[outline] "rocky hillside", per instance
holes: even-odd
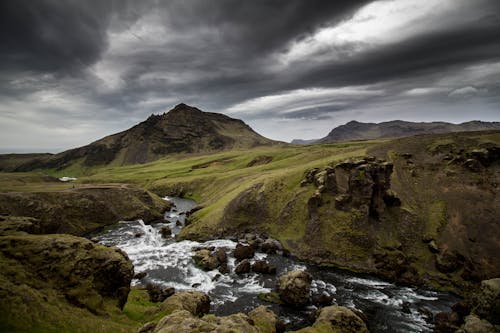
[[[231,118],[222,114],[205,112],[185,104],[179,104],[168,112],[161,115],[152,115],[146,120],[127,130],[101,139],[86,146],[70,150],[54,155],[40,154],[28,159],[29,155],[23,155],[18,159],[12,154],[0,159],[0,171],[27,171],[35,169],[64,169],[76,164],[82,167],[89,167],[101,165],[125,165],[150,162],[170,154],[185,153],[207,153],[231,149],[250,148],[265,145],[272,145],[277,143],[258,134],[241,120]]]
[[[30,217],[30,224],[25,226],[26,231],[37,234],[62,233],[77,235],[83,235],[108,225],[113,224],[121,220],[129,220],[142,219],[146,221],[150,221],[162,219],[164,211],[170,207],[169,203],[150,192],[134,187],[96,186],[92,187],[74,188],[58,191],[16,192],[0,193],[0,231],[18,223],[14,220],[17,216]]]
[[[181,237],[205,239],[220,235],[231,235],[244,231],[254,231],[266,234],[278,239],[296,256],[324,265],[332,265],[380,275],[391,280],[414,285],[423,284],[451,289],[460,292],[466,285],[500,275],[499,245],[494,235],[500,234],[498,221],[500,203],[497,197],[500,169],[500,137],[498,132],[473,132],[441,135],[433,135],[405,138],[374,146],[357,158],[339,159],[332,155],[331,162],[312,168],[294,169],[287,173],[261,179],[196,212],[191,218],[192,223],[182,231]]]
[[[331,143],[343,141],[362,140],[366,140],[384,138],[392,138],[405,137],[422,134],[435,134],[468,131],[496,130],[500,129],[500,122],[492,122],[472,121],[459,124],[455,124],[444,122],[418,122],[420,123],[396,120],[387,122],[375,123],[365,123],[354,121],[348,122],[347,124],[336,127],[325,137],[314,142],[317,143]],[[307,144],[311,143],[309,139]]]

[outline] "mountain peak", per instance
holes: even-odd
[[[142,122],[125,131],[103,138],[83,147],[77,148],[55,155],[49,159],[44,167],[48,168],[66,166],[81,160],[84,166],[104,165],[112,163],[116,165],[143,163],[153,161],[170,154],[189,153],[208,153],[232,149],[244,149],[259,146],[276,144],[277,142],[266,138],[258,134],[242,121],[219,113],[204,112],[195,107],[181,103],[162,115],[152,115]]]

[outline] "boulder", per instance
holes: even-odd
[[[218,254],[213,252],[211,249],[205,248],[201,248],[203,249],[196,250],[192,258],[194,259],[196,265],[204,269],[205,270],[211,270],[215,269],[219,267],[220,263],[218,259]]]
[[[227,263],[227,255],[226,251],[222,248],[218,248],[216,251],[216,255],[219,262],[220,263]]]
[[[276,267],[273,266],[268,263],[267,261],[263,260],[257,260],[252,264],[251,268],[253,272],[265,274],[276,274]]]
[[[162,237],[167,239],[170,238],[171,238],[172,234],[171,228],[169,226],[165,226],[160,229],[160,233]]]
[[[279,277],[277,285],[277,290],[281,300],[285,303],[290,305],[299,306],[306,304],[309,300],[310,289],[312,280],[312,276],[308,272],[301,270],[295,270],[287,273]]]
[[[367,327],[363,320],[354,312],[348,308],[340,306],[329,306],[320,310],[320,313],[312,326],[294,332],[297,333],[314,333],[318,332],[327,333],[368,333]]]
[[[257,327],[259,332],[276,332],[276,328],[279,324],[278,319],[274,313],[268,308],[264,306],[259,306],[247,314],[253,322],[255,327]]]
[[[283,247],[281,243],[277,240],[272,238],[268,238],[262,243],[261,248],[262,252],[269,254],[273,254],[277,252],[278,251],[282,251],[283,249]]]
[[[183,291],[185,292],[180,292],[166,299],[161,305],[161,310],[171,313],[178,310],[185,310],[194,316],[201,316],[208,313],[210,309],[210,297],[206,294],[201,292],[195,291]]]
[[[233,254],[236,259],[238,260],[249,259],[253,258],[255,251],[253,247],[249,245],[244,245],[240,243],[238,243],[235,249]]]
[[[236,266],[235,271],[236,274],[240,274],[249,273],[251,268],[251,265],[249,260],[248,259],[244,259]]]
[[[313,296],[312,301],[314,305],[321,307],[327,306],[331,305],[334,298],[333,296],[325,292],[321,293],[321,294]]]
[[[158,302],[162,302],[166,299],[174,294],[175,294],[175,288],[171,287],[164,288],[164,287],[150,283],[146,284],[146,289],[148,293],[150,301],[155,303]]]

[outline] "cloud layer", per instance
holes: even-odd
[[[193,104],[206,111],[220,112],[245,120],[259,132],[274,139],[311,138],[324,136],[334,127],[353,119],[361,121],[382,121],[396,119],[425,121],[440,120],[459,122],[473,119],[500,120],[500,2],[493,0],[469,0],[291,1],[182,0],[170,1],[98,1],[9,0],[0,2],[0,40],[3,50],[0,54],[0,151],[59,150],[85,144],[106,135],[129,127],[153,113],[165,112],[179,102]]]

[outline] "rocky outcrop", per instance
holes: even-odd
[[[386,207],[399,204],[398,200],[390,190],[390,179],[393,169],[392,163],[387,162],[370,157],[354,160],[350,160],[339,163],[333,166],[328,166],[322,170],[318,168],[311,169],[306,172],[301,185],[312,184],[318,189],[309,201],[309,208],[310,212],[322,204],[321,193],[328,193],[335,196],[335,204],[337,209],[346,210],[354,208],[372,217],[376,218],[383,214]]]
[[[330,306],[322,309],[321,310],[317,318],[312,326],[294,332],[297,333],[320,333],[318,332],[327,333],[368,333],[368,330],[363,320],[354,312],[349,308],[338,306]]]
[[[131,187],[86,187],[52,192],[0,193],[0,214],[12,216],[22,216],[35,218],[39,220],[38,228],[35,232],[44,234],[53,233],[66,233],[80,236],[99,229],[107,225],[113,224],[121,220],[129,220],[142,219],[147,222],[162,219],[164,211],[170,208],[171,204],[152,193],[142,189]]]
[[[300,270],[295,270],[287,273],[279,277],[277,284],[277,291],[281,300],[285,303],[291,305],[296,306],[300,306],[306,304],[309,300],[312,277],[308,272]]]
[[[74,312],[81,308],[93,314],[106,315],[114,308],[121,309],[125,304],[130,288],[130,283],[134,274],[133,267],[125,254],[117,248],[101,246],[85,239],[68,235],[12,235],[0,237],[0,328],[7,331],[19,329],[28,330],[34,327],[46,325],[47,316],[58,316],[62,313]]]

